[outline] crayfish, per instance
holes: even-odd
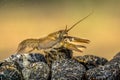
[[[78,48],[86,48],[86,46],[80,45],[76,45],[69,42],[85,43],[87,43],[87,45],[90,41],[91,40],[79,38],[77,37],[73,37],[68,35],[68,32],[72,29],[79,23],[85,19],[92,14],[90,12],[90,14],[80,20],[74,24],[74,25],[67,29],[67,25],[66,28],[63,30],[61,30],[48,34],[48,36],[42,38],[36,39],[31,39],[33,38],[24,40],[19,44],[17,51],[17,55],[18,54],[22,53],[26,51],[26,48],[30,48],[32,49],[26,52],[30,52],[29,53],[36,49],[37,50],[44,50],[44,51],[48,49],[52,49],[57,47],[61,47],[62,46],[68,49],[75,51],[81,52],[83,51]]]

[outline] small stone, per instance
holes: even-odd
[[[100,66],[98,65],[103,65],[108,62],[108,60],[104,58],[92,55],[86,55],[82,56],[77,56],[73,58],[82,64],[87,68],[85,69],[89,69],[87,70]]]
[[[20,68],[18,64],[13,62],[1,62],[0,65],[0,80],[23,80],[23,78]]]
[[[78,62],[72,59],[65,59],[63,60],[58,60],[53,62],[52,64],[51,73],[52,73],[51,76],[52,77],[51,80],[82,80],[83,77],[85,72],[86,72],[86,70],[84,66]]]
[[[44,55],[37,53],[32,53],[28,54],[19,54],[11,55],[9,58],[5,59],[5,61],[10,62],[17,62],[20,66],[22,69],[28,65],[35,62],[42,62],[46,63],[46,59],[45,59]]]
[[[50,69],[49,69],[48,65],[43,62],[34,62],[36,63],[32,63],[27,66],[25,66],[27,67],[23,69],[22,72],[25,80],[47,80],[49,76]]]

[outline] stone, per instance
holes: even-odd
[[[22,71],[23,76],[25,80],[48,80],[49,76],[50,70],[47,64],[43,62],[34,62],[36,63],[32,63],[26,66]]]
[[[51,74],[51,80],[81,80],[83,78],[84,74],[86,71],[85,67],[83,65],[76,61],[72,59],[65,59],[63,60],[59,60],[55,61],[52,63]]]
[[[88,70],[85,75],[86,76],[86,80],[94,80],[92,79],[97,80],[120,80],[120,53],[119,53],[114,56],[116,57],[112,57],[114,58],[109,61],[103,66],[101,66]]]
[[[28,65],[32,63],[38,62],[42,62],[47,63],[45,58],[44,55],[37,53],[30,53],[28,54],[18,54],[12,55],[6,59],[5,60],[5,61],[10,62],[15,62],[19,64],[21,68],[22,69]]]
[[[103,65],[108,62],[108,60],[102,57],[100,57],[92,55],[86,55],[82,56],[77,56],[73,58],[85,66],[87,70],[97,67],[101,65]]]
[[[0,80],[24,80],[20,69],[21,69],[17,63],[13,62],[8,62],[4,61],[6,62],[1,62],[0,65]]]
[[[117,77],[119,73],[120,73],[118,69],[110,69],[110,66],[112,65],[107,65],[103,66],[100,66],[96,68],[91,69],[87,71],[85,77],[87,78],[85,80],[120,80],[120,79],[119,77]],[[118,78],[119,78],[119,79],[118,79]]]

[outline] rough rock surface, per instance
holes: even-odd
[[[107,61],[108,63],[108,60],[104,58],[92,55],[85,55],[83,56],[78,56],[74,57],[74,59],[83,64],[86,68],[88,70],[99,66],[100,65],[104,65]]]
[[[0,63],[0,80],[120,80],[120,52],[113,57],[114,58],[109,61],[107,61],[107,59],[92,55],[78,56],[73,58],[72,51],[61,47],[62,48],[55,49],[58,51],[50,51],[44,58],[44,55],[36,53],[24,54],[25,53],[21,54],[12,55],[8,58],[1,62]]]
[[[120,75],[118,74],[120,73],[118,69],[110,69],[111,65],[104,65],[106,66],[102,66],[92,69],[88,70],[86,73],[86,80],[116,80],[120,80],[120,78],[116,76]],[[119,79],[117,79],[117,78],[118,78]]]
[[[108,62],[103,66],[100,66],[96,68],[88,70],[86,73],[86,79],[89,80],[94,80],[92,79],[97,80],[120,80],[120,53],[118,53],[113,59]]]
[[[31,54],[18,54],[12,55],[6,59],[5,60],[5,61],[10,62],[17,62],[20,66],[22,69],[28,65],[32,63],[39,62],[45,62],[46,64],[46,58],[45,60],[44,55],[37,53],[33,53],[35,54],[29,53]]]
[[[51,64],[55,61],[58,60],[67,59],[71,59],[73,56],[73,52],[70,50],[63,47],[59,47],[61,48],[54,48],[56,49],[49,51],[51,52],[46,52],[45,59],[46,57],[47,63],[51,68]]]
[[[22,72],[21,74],[20,68],[18,64],[13,62],[1,62],[0,65],[0,80],[23,80],[23,79]]]
[[[16,63],[19,65],[20,69],[20,70],[22,73],[24,79],[27,80],[47,80],[49,75],[50,70],[46,62],[46,61],[45,57],[41,54],[35,53],[34,54],[30,53],[31,54],[19,54],[13,55],[6,59],[5,58],[5,62]],[[37,75],[39,76],[34,76]]]
[[[52,65],[51,72],[52,70],[52,75],[50,76],[52,76],[51,80],[81,80],[82,79],[84,74],[86,71],[85,67],[83,65],[76,61],[72,59],[63,59],[65,60],[54,61]]]
[[[50,69],[49,69],[48,65],[43,62],[35,62],[37,63],[32,63],[27,66],[26,65],[26,69],[25,67],[22,71],[23,76],[25,80],[47,80],[49,76]]]

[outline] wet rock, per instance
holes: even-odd
[[[83,77],[86,70],[84,66],[75,60],[71,59],[65,59],[63,60],[58,60],[53,62],[52,65],[51,72],[52,70],[51,74],[52,72],[51,77],[52,77],[51,80],[82,80]]]
[[[46,58],[45,60],[44,55],[37,53],[33,53],[35,54],[29,53],[31,54],[19,54],[11,55],[9,58],[5,59],[5,61],[10,62],[15,62],[19,64],[22,69],[28,65],[32,63],[38,62],[42,62],[46,63]]]
[[[47,64],[51,67],[52,62],[58,60],[67,59],[71,59],[73,57],[73,53],[72,50],[66,49],[68,48],[61,47],[59,48],[54,48],[56,49],[49,51],[51,52],[46,52],[45,59],[46,57],[47,63]]]
[[[0,80],[24,80],[20,69],[21,69],[17,63],[11,62],[1,62],[0,65]]]
[[[83,64],[86,68],[87,69],[91,69],[99,66],[100,65],[104,65],[107,61],[108,63],[108,60],[104,58],[92,55],[86,55],[82,56],[78,56],[74,57],[74,59]]]
[[[47,80],[49,76],[50,69],[49,69],[48,65],[43,62],[35,62],[37,63],[32,63],[26,66],[22,71],[23,75],[25,80]]]

